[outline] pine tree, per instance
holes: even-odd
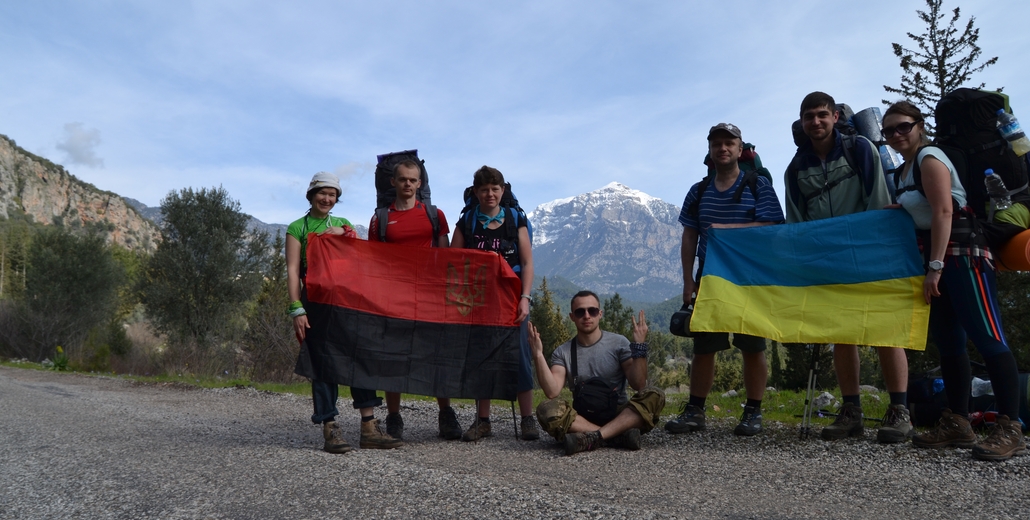
[[[603,314],[600,324],[601,329],[607,331],[619,334],[624,336],[632,341],[633,335],[633,327],[634,309],[624,306],[620,295],[616,292],[612,297],[606,298],[602,304]]]
[[[542,279],[539,288],[534,291],[534,301],[530,313],[530,320],[539,331],[544,348],[544,358],[550,360],[551,354],[556,347],[570,338],[572,334],[572,325],[568,318],[563,316],[548,287],[546,277]]]
[[[960,8],[955,8],[949,21],[945,27],[943,21],[947,15],[941,8],[944,0],[925,0],[930,11],[916,10],[919,17],[927,26],[927,31],[921,35],[907,34],[917,45],[918,49],[909,49],[897,43],[892,43],[894,53],[899,59],[903,72],[900,87],[883,86],[888,93],[897,94],[913,103],[929,116],[933,114],[938,101],[944,96],[965,84],[973,75],[996,63],[999,58],[993,57],[977,64],[983,50],[977,45],[979,29],[974,28],[975,17],[970,17],[961,33],[956,25],[960,17]],[[926,122],[927,132],[932,133],[933,128],[932,119]],[[889,105],[893,101],[883,100],[884,105]],[[977,88],[982,88],[986,85],[981,82]]]

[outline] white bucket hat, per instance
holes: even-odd
[[[338,177],[328,172],[318,172],[312,177],[307,190],[308,200],[311,199],[312,192],[326,187],[330,187],[337,190],[337,196],[339,197],[342,193]]]

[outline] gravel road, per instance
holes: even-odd
[[[931,451],[875,444],[874,435],[832,443],[817,440],[798,441],[795,429],[768,424],[766,433],[754,438],[734,438],[731,423],[712,425],[704,432],[673,437],[658,429],[645,437],[642,451],[606,449],[565,457],[553,441],[515,441],[508,405],[495,407],[494,436],[476,444],[437,439],[435,403],[405,403],[406,446],[397,450],[358,450],[341,456],[321,452],[321,429],[309,423],[311,399],[244,389],[201,390],[181,385],[146,385],[118,379],[0,367],[0,518],[702,518],[1030,518],[1030,455],[995,464],[971,460],[968,450]],[[341,421],[352,445],[358,443],[358,417],[341,403]],[[456,407],[464,427],[474,417],[471,405]]]

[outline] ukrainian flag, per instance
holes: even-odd
[[[901,347],[916,350],[925,349],[929,312],[922,290],[925,272],[915,238],[913,221],[905,210],[895,209],[863,212],[847,216],[796,224],[732,229],[710,229],[702,281],[690,326],[691,331],[743,333],[788,343],[833,343]]]

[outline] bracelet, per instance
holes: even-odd
[[[297,300],[290,303],[288,309],[287,314],[291,313],[296,310],[303,307],[303,305],[301,301]]]
[[[291,318],[297,318],[295,317],[306,315],[306,310],[302,307],[297,309],[296,309],[288,313]]]
[[[646,358],[648,355],[649,347],[647,341],[642,343],[630,343],[631,354],[631,358],[635,359],[638,358]]]
[[[524,294],[520,297],[529,300],[530,304],[534,303],[533,302],[533,298],[529,295]]]

